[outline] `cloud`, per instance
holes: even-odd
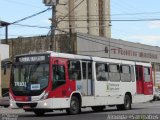
[[[43,20],[42,22],[47,24],[51,24],[51,21],[48,19]]]
[[[160,21],[152,21],[150,22],[149,23],[149,28],[153,29],[157,29],[160,28]]]
[[[160,35],[131,35],[133,36],[128,36],[127,39],[133,42],[138,42],[144,44],[156,46],[160,46]]]

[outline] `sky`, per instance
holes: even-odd
[[[142,21],[113,21],[116,20],[132,20],[153,19],[160,19],[160,0],[111,0],[111,21],[112,19],[111,24],[112,38],[120,39],[133,42],[156,46],[160,46],[160,20]],[[25,17],[44,10],[48,7],[44,5],[41,0],[0,0],[0,20],[6,21],[11,23]],[[19,36],[28,36],[47,35],[49,31],[49,29],[39,28],[30,28],[22,26],[15,25],[11,25],[10,27],[9,25],[9,38],[11,38]],[[19,24],[35,25],[38,26],[50,27],[50,21],[47,19],[51,18],[51,10],[39,15],[27,20],[20,22]],[[5,32],[4,28],[0,28],[0,39],[3,39],[4,37]]]

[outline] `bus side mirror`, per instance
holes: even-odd
[[[13,63],[9,61],[8,61],[4,63],[4,75],[6,75],[6,73],[8,65],[11,65]]]
[[[7,68],[7,64],[5,62],[4,67],[4,75],[6,75]]]

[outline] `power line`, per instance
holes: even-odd
[[[68,15],[69,15],[78,7],[85,1],[83,0],[78,4],[70,11],[69,12],[69,13],[64,16],[61,20],[57,22],[57,24],[64,20]]]
[[[146,21],[159,21],[160,19],[158,18],[152,18],[154,19],[150,18],[152,19],[110,19],[112,20],[106,19],[101,20],[97,19],[88,19],[90,20],[82,19],[77,19],[63,20],[64,21],[112,21],[125,22],[136,22],[140,21],[138,22],[143,21],[141,22]]]
[[[50,29],[50,27],[43,26],[31,25],[19,24],[13,24],[13,25],[25,27],[38,28]]]
[[[108,16],[132,16],[135,15],[133,16],[138,15],[148,15],[152,14],[150,15],[156,14],[160,14],[160,12],[138,12],[140,13],[136,12],[138,13],[124,13],[110,14],[102,14],[102,15],[107,17]],[[97,17],[100,15],[91,15],[85,16],[87,15],[80,15],[76,16],[70,16],[71,19],[72,18],[77,18],[84,17],[88,18],[88,16],[91,17],[89,18],[93,17]],[[64,16],[59,16],[59,18],[60,18]],[[65,18],[69,18],[69,16],[67,17]]]
[[[51,8],[48,8],[44,10],[29,16],[23,18],[19,20],[15,21],[9,24],[15,24],[23,21],[31,18],[41,14],[49,10],[51,10]]]

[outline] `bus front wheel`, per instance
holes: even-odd
[[[81,108],[79,99],[75,96],[74,95],[71,99],[70,104],[70,108],[66,109],[67,113],[73,115],[77,114],[81,112]]]

